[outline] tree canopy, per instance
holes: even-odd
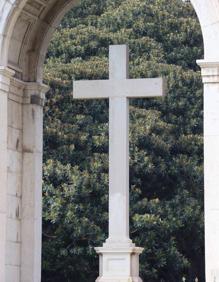
[[[194,11],[189,3],[184,3],[180,0],[81,0],[65,17],[55,33],[49,48],[45,64],[45,80],[51,87],[45,107],[44,141],[43,230],[43,282],[73,281],[88,282],[94,281],[98,275],[98,260],[93,247],[100,246],[107,237],[108,227],[108,100],[90,101],[74,101],[72,97],[72,79],[108,79],[108,49],[110,44],[128,44],[130,49],[130,78],[136,78],[164,76],[168,82],[168,93],[164,99],[132,99],[130,107],[130,216],[131,224],[130,236],[138,246],[144,247],[144,251],[140,258],[141,266],[141,277],[147,282],[173,282],[180,281],[184,275],[191,282],[197,276],[200,281],[204,281],[203,182],[203,110],[202,85],[199,71],[195,61],[203,55],[201,30]]]

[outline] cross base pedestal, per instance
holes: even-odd
[[[100,275],[95,282],[142,282],[142,280],[139,276],[139,256],[142,252],[144,248],[132,247],[120,247],[112,246],[108,245],[100,248],[95,249],[99,255],[100,265]]]

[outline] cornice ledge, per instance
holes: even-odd
[[[9,89],[11,81],[11,80],[13,77],[15,73],[14,71],[6,67],[2,66],[0,66],[0,89],[1,93],[8,94]]]
[[[40,106],[43,106],[45,101],[45,94],[49,91],[50,87],[42,83],[36,82],[25,82],[24,96],[23,103],[26,104],[32,104]]]
[[[25,82],[25,90],[30,93],[37,92],[39,95],[39,93],[44,94],[45,94],[49,91],[50,87],[45,84],[37,82]]]
[[[9,78],[9,79],[15,75],[15,71],[13,71],[13,70],[9,68],[4,66],[0,66],[0,75],[5,76],[3,77]]]
[[[197,64],[201,67],[201,71],[203,82],[203,83],[207,84],[208,83],[219,83],[219,61],[207,60],[197,60]]]

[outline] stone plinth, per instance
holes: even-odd
[[[142,280],[139,276],[139,256],[142,252],[144,248],[139,248],[134,246],[132,247],[122,247],[114,245],[112,246],[108,245],[108,246],[97,248],[95,250],[99,255],[100,271],[100,275],[96,281],[97,282],[142,282]]]

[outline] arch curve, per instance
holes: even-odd
[[[214,48],[217,46],[215,46],[219,40],[219,32],[218,34],[219,26],[219,1],[217,0],[202,0],[204,1],[196,0],[191,0],[191,1],[199,19],[200,25],[201,25],[204,42],[205,60],[208,61],[218,61],[219,59],[219,48]]]
[[[4,4],[0,5],[0,12],[2,15],[0,22],[0,31],[2,35],[0,38],[0,65],[7,66],[15,71],[15,76],[23,81],[34,82],[34,81],[41,82],[42,80],[42,68],[47,50],[52,34],[64,16],[77,2],[77,0],[14,0],[14,4],[8,4],[8,0],[4,0]]]
[[[4,0],[0,7],[0,65],[12,68],[16,73],[16,77],[25,81],[42,81],[42,67],[49,43],[54,30],[60,22],[64,15],[76,4],[78,0],[9,0]],[[219,34],[217,31],[219,28],[219,0],[191,0],[200,21],[203,34],[205,50],[205,60],[214,60],[219,58],[219,48],[214,48],[214,44],[219,38]]]

